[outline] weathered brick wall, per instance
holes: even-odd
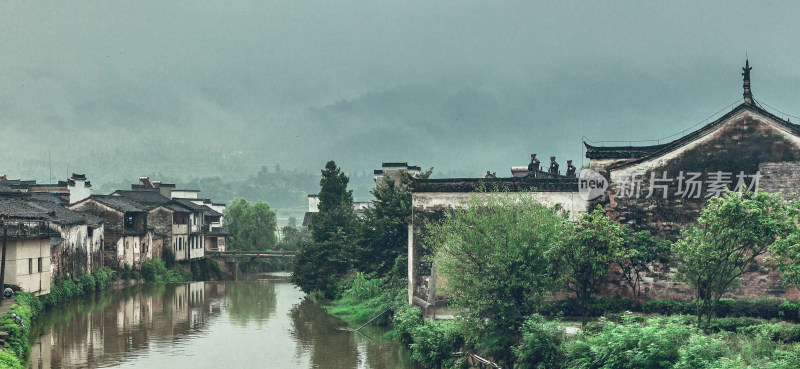
[[[645,229],[674,240],[683,228],[694,221],[707,201],[706,183],[703,184],[703,192],[699,198],[685,198],[674,193],[678,190],[676,181],[670,182],[667,199],[663,199],[661,189],[654,189],[652,197],[645,199],[650,189],[649,181],[652,172],[659,179],[664,171],[671,180],[677,178],[680,173],[697,172],[702,173],[700,179],[709,179],[709,173],[719,171],[731,173],[731,189],[737,182],[736,175],[742,172],[747,175],[755,174],[764,163],[783,163],[800,161],[800,145],[757,116],[747,113],[735,117],[696,143],[688,143],[683,149],[673,151],[655,159],[616,169],[612,168],[606,175],[610,178],[610,188],[606,196],[597,199],[594,203],[603,205],[609,216],[636,229]],[[633,172],[642,173],[639,198],[615,196],[624,178]],[[796,169],[796,165],[778,165],[777,167],[767,166],[772,176],[791,177],[787,172]],[[762,178],[761,185],[775,188],[780,180]]]
[[[759,166],[759,170],[762,177],[760,183],[760,188],[766,192],[773,193],[781,193],[786,200],[796,199],[800,193],[800,162],[781,162],[777,163],[763,163]]]
[[[662,190],[656,189],[650,199],[643,198],[649,193],[650,174],[655,172],[658,179],[664,171],[668,173],[668,178],[677,178],[680,172],[700,172],[705,180],[710,172],[721,171],[731,173],[731,189],[737,182],[736,175],[742,172],[747,175],[760,173],[759,189],[767,192],[788,194],[800,192],[800,146],[797,139],[777,128],[759,116],[745,112],[737,116],[697,142],[687,144],[684,148],[651,160],[604,173],[612,179],[606,196],[597,199],[592,203],[602,205],[610,217],[637,230],[647,230],[674,241],[679,237],[681,230],[694,222],[707,201],[705,192],[698,198],[684,198],[674,194],[677,189],[677,182],[670,183],[667,199],[662,199]],[[729,296],[753,298],[767,296],[797,299],[800,295],[796,289],[783,289],[778,273],[758,271],[744,274],[741,287]],[[692,297],[690,288],[682,283],[672,280],[674,270],[660,277],[650,276],[641,284],[646,298],[667,298],[688,299]],[[613,195],[619,190],[625,172],[642,172],[641,199]],[[612,278],[605,296],[630,296],[631,291],[621,278]]]

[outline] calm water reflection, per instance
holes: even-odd
[[[399,345],[384,341],[376,342],[344,329],[346,324],[325,312],[318,304],[306,299],[303,293],[291,284],[277,279],[239,282],[197,282],[178,284],[139,286],[120,291],[104,292],[47,312],[34,328],[30,367],[37,368],[341,368],[413,368],[405,352]],[[381,332],[373,330],[367,335],[378,336]]]

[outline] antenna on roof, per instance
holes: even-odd
[[[48,150],[48,156],[49,174],[48,183],[52,183],[53,178],[52,173],[52,169],[51,154],[51,150]]]

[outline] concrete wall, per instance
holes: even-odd
[[[7,240],[6,261],[6,268],[4,276],[5,283],[17,285],[27,292],[30,292],[36,295],[40,295],[49,293],[51,284],[50,271],[51,264],[50,257],[50,244],[49,237],[43,238],[10,238]]]

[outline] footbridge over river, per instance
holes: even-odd
[[[213,259],[226,264],[227,268],[234,276],[238,280],[239,269],[239,263],[248,263],[255,259],[268,258],[293,258],[296,252],[263,251],[206,251],[205,253],[205,258]]]

